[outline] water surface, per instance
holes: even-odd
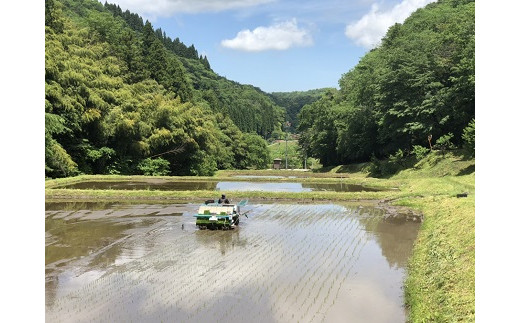
[[[62,188],[76,189],[123,190],[156,190],[187,191],[195,190],[236,191],[260,191],[283,192],[299,192],[322,191],[349,192],[374,191],[380,191],[381,189],[370,188],[361,185],[338,183],[311,183],[289,182],[263,182],[229,181],[168,181],[154,180],[152,181],[123,181],[119,182],[101,181],[86,181],[59,187]]]
[[[246,206],[250,217],[241,219],[239,228],[232,231],[197,230],[193,216],[198,204],[159,205],[151,204],[130,205],[120,204],[105,204],[100,208],[90,205],[69,203],[58,206],[48,202],[46,209],[46,320],[50,322],[88,322],[92,321],[115,322],[323,322],[406,322],[402,290],[406,264],[420,223],[403,218],[386,217],[384,210],[370,206],[337,204],[253,204]]]

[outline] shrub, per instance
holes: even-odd
[[[441,151],[444,157],[444,155],[445,151],[449,149],[454,149],[455,147],[453,143],[451,141],[453,137],[453,135],[452,133],[448,133],[448,134],[441,136],[436,142],[434,148],[437,149],[441,150]]]
[[[109,166],[111,161],[116,154],[115,150],[111,148],[107,147],[102,147],[99,149],[92,148],[90,145],[86,145],[86,159],[89,163],[89,168],[91,173],[92,172],[101,174],[105,174],[109,172],[108,166]]]
[[[370,176],[374,177],[378,177],[382,175],[382,171],[381,162],[380,160],[376,158],[374,154],[372,154],[370,163],[369,164],[368,169]]]
[[[389,163],[394,165],[399,166],[405,167],[405,154],[400,148],[394,155],[390,155],[389,158]]]
[[[214,157],[205,152],[206,151],[199,150],[192,156],[191,161],[191,165],[189,169],[190,175],[199,176],[213,176],[217,169],[217,163]]]
[[[471,119],[473,120],[468,124],[468,126],[463,129],[462,140],[463,138],[463,147],[466,154],[473,157],[475,153],[475,119]]]
[[[427,156],[430,151],[428,148],[418,145],[414,145],[413,147],[412,154],[415,155],[415,156],[417,160],[421,160],[425,157]]]
[[[139,163],[137,167],[140,172],[144,175],[151,176],[164,176],[169,175],[169,168],[170,164],[167,160],[160,158],[154,159],[148,158],[143,160]]]
[[[260,136],[256,134],[244,133],[244,141],[247,148],[246,157],[244,161],[246,167],[252,167],[256,169],[263,169],[267,168],[271,161],[270,153],[265,140]]]

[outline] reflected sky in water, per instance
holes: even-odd
[[[238,228],[231,231],[197,230],[194,215],[198,205],[135,205],[113,204],[104,210],[78,203],[76,210],[71,203],[63,210],[49,205],[46,212],[46,321],[108,321],[277,322],[341,321],[356,322],[405,322],[403,291],[406,263],[420,224],[414,221],[402,221],[384,217],[384,210],[368,206],[335,204],[249,204],[243,211],[249,210],[249,217],[241,220]],[[174,210],[183,210],[182,215],[172,215]]]

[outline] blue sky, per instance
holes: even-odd
[[[267,92],[302,91],[326,87],[338,87],[338,78],[355,66],[361,57],[380,40],[389,26],[396,22],[401,22],[414,10],[435,0],[323,0],[319,1],[301,0],[110,0],[124,10],[128,9],[151,21],[155,29],[160,27],[172,39],[177,37],[188,46],[194,44],[199,53],[207,56],[213,70],[220,75],[237,82],[254,85]]]

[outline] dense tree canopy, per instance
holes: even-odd
[[[306,91],[280,92],[275,92],[268,94],[273,100],[276,104],[282,107],[286,110],[286,119],[289,123],[288,130],[293,131],[297,128],[298,124],[298,120],[297,116],[304,105],[310,104],[318,100],[329,89],[325,88],[326,89],[318,89]]]
[[[400,150],[410,151],[414,145],[427,146],[429,134],[434,141],[449,133],[453,134],[453,143],[460,147],[463,143],[463,131],[475,118],[475,1],[463,0],[441,0],[416,11],[402,24],[396,24],[389,29],[380,46],[367,53],[353,69],[341,77],[339,93],[329,92],[319,101],[304,107],[299,115],[300,121],[299,130],[302,134],[299,144],[307,149],[310,155],[320,159],[324,166],[355,161],[368,161],[372,156],[385,157]]]
[[[194,47],[186,47],[191,54],[180,56],[166,46],[164,32],[154,29],[149,22],[143,23],[139,16],[93,0],[74,1],[45,0],[45,150],[46,176],[59,177],[81,173],[146,174],[211,175],[218,169],[231,168],[266,167],[270,159],[265,140],[275,128],[275,120],[284,114],[264,93],[252,87],[240,85],[220,77],[210,70],[207,58],[199,57]],[[194,74],[194,70],[207,75],[207,85]]]
[[[173,78],[177,83],[160,82],[165,78],[158,75],[151,76],[166,87],[171,83],[178,94],[186,100],[192,100],[194,94],[196,102],[208,103],[213,112],[222,112],[228,114],[233,121],[243,132],[254,132],[265,138],[270,137],[274,131],[282,125],[285,111],[279,107],[263,92],[259,89],[248,85],[244,85],[231,81],[219,76],[211,70],[210,64],[206,56],[199,55],[194,45],[188,47],[177,38],[172,41],[159,27],[155,31],[148,20],[143,24],[141,19],[141,24],[137,23],[134,31],[142,32],[145,40],[144,48],[150,48],[155,40],[155,48],[151,57],[149,51],[145,51],[144,57],[149,57],[150,62],[148,68],[158,74],[162,73],[160,62],[165,54],[156,51],[160,48],[174,55],[188,72],[188,76],[193,87],[194,91],[189,88],[179,89],[185,82],[178,81],[184,78],[186,73]],[[105,7],[116,17],[121,17],[129,24],[137,19],[130,13],[123,12],[117,5],[105,3]],[[177,68],[171,71],[183,71]],[[177,65],[177,60],[172,61]]]

